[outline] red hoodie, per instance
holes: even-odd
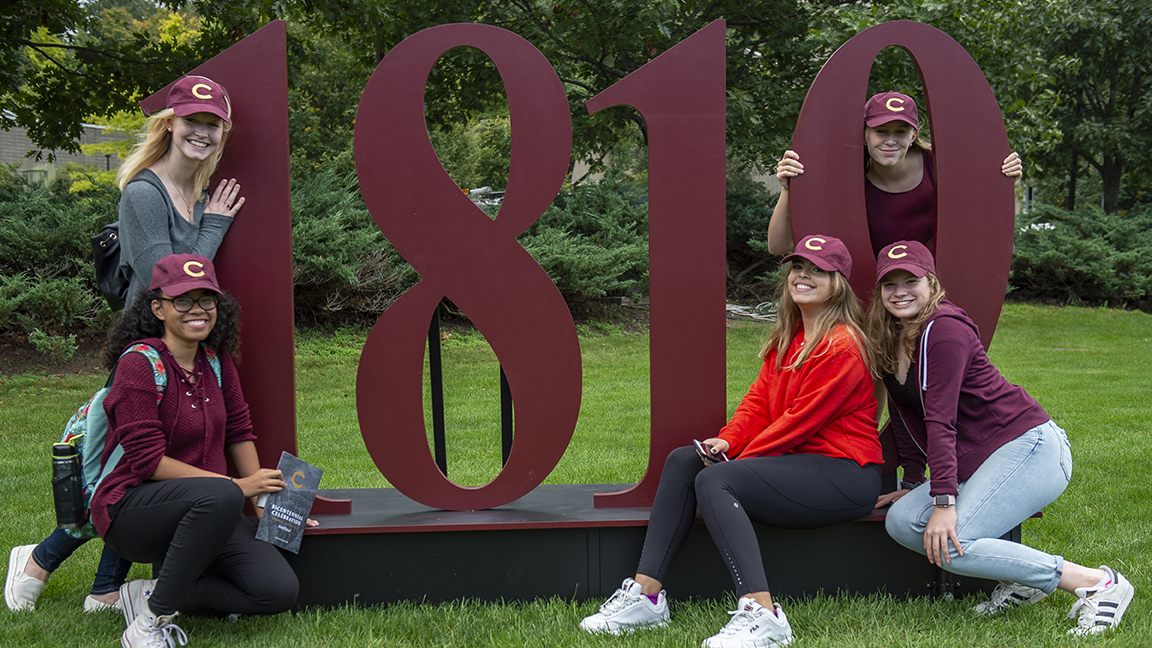
[[[791,341],[782,370],[776,370],[777,350],[772,350],[766,357],[758,378],[752,385],[731,419],[717,436],[731,444],[729,452],[741,458],[790,454],[816,454],[851,459],[862,465],[882,462],[882,450],[878,439],[874,387],[864,357],[845,325],[838,325],[820,341],[803,366],[795,370],[787,369],[803,348],[805,340],[803,329]]]

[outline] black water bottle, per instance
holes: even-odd
[[[58,527],[64,529],[78,529],[85,525],[85,507],[81,458],[75,446],[68,443],[55,443],[52,450],[52,466],[53,470],[52,487]]]

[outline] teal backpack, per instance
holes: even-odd
[[[102,460],[108,428],[108,422],[103,403],[113,384],[116,368],[113,367],[104,387],[97,391],[86,404],[80,407],[67,423],[60,442],[74,445],[81,459],[81,468],[83,475],[86,524],[78,529],[65,529],[69,535],[78,539],[88,539],[97,537],[90,513],[91,500],[99,485],[114,470],[124,453],[123,447],[118,444],[103,465]],[[166,371],[158,351],[148,344],[138,343],[132,345],[122,353],[121,359],[129,353],[140,353],[148,359],[154,374],[158,404],[163,398],[167,382]],[[218,356],[213,350],[204,348],[218,383],[221,384],[221,366]]]

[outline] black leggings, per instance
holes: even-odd
[[[295,603],[299,586],[296,576],[279,550],[272,545],[255,539],[255,526],[242,516],[244,494],[234,482],[225,479],[195,477],[144,483],[128,490],[121,500],[109,508],[111,523],[104,539],[121,556],[138,563],[162,563],[155,576],[158,581],[149,600],[149,608],[157,615],[194,612],[273,614],[287,610]]]
[[[671,564],[694,523],[697,503],[710,533],[731,573],[738,595],[769,590],[753,522],[788,528],[813,528],[857,519],[873,511],[880,489],[881,475],[878,463],[861,466],[852,460],[821,455],[798,454],[740,459],[705,467],[693,447],[682,447],[671,452],[666,461],[650,516],[644,547],[637,572],[664,582]]]

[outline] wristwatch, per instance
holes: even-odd
[[[951,507],[956,505],[956,496],[948,494],[946,495],[937,495],[933,497],[935,507]]]

